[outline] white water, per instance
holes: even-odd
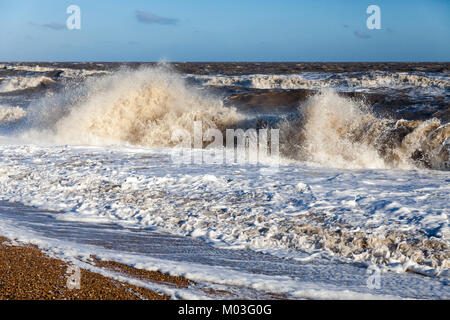
[[[182,78],[166,69],[156,68],[133,71],[122,71],[107,77],[90,79],[85,82],[82,96],[76,96],[71,100],[67,101],[66,93],[42,99],[30,108],[31,113],[29,119],[32,129],[23,136],[32,141],[48,142],[62,144],[102,145],[115,144],[130,144],[148,146],[171,146],[176,145],[178,141],[172,139],[172,134],[180,128],[192,133],[194,121],[202,121],[204,129],[217,128],[222,130],[233,125],[243,118],[236,110],[224,107],[221,99],[206,96],[188,87]]]
[[[18,90],[22,90],[36,87],[42,84],[55,82],[49,78],[44,76],[40,76],[28,77],[16,76],[18,77],[13,77],[5,79],[0,83],[0,93],[10,92]]]
[[[173,232],[225,243],[230,246],[248,247],[284,253],[301,249],[312,252],[320,248],[326,252],[358,261],[372,261],[388,266],[417,264],[437,275],[448,266],[448,257],[424,254],[427,244],[422,242],[425,233],[437,241],[448,244],[448,204],[446,196],[449,192],[448,175],[444,172],[422,171],[344,171],[293,164],[281,166],[280,172],[272,176],[265,175],[254,165],[232,166],[194,165],[180,166],[173,163],[169,151],[149,149],[131,149],[52,147],[6,145],[1,147],[0,180],[1,199],[19,202],[39,207],[64,211],[58,218],[94,222],[110,222],[139,226],[156,226]],[[395,235],[397,245],[416,239],[420,243],[404,251],[398,247],[387,248],[386,237]],[[334,232],[339,229],[353,238],[350,242]],[[363,250],[361,241],[371,241],[376,241]],[[417,251],[420,257],[411,257]]]
[[[221,99],[189,86],[179,75],[162,66],[134,71],[122,70],[112,75],[89,79],[75,88],[68,88],[57,94],[44,97],[29,107],[27,129],[20,137],[28,142],[77,145],[126,145],[172,147],[180,142],[174,138],[174,134],[179,128],[193,135],[193,121],[201,121],[204,131],[211,128],[218,129],[224,133],[225,129],[239,127],[248,119],[234,108],[225,107]],[[425,122],[415,121],[395,121],[376,117],[363,102],[342,97],[330,89],[319,92],[299,107],[300,120],[280,124],[281,138],[280,144],[283,156],[297,160],[310,161],[329,167],[348,168],[412,168],[425,165],[437,169],[447,169],[449,163],[450,127],[434,119]],[[419,152],[421,161],[414,162],[411,158]],[[397,135],[403,129],[409,132]]]
[[[377,89],[377,92],[388,91],[392,89],[397,89],[410,90],[418,94],[445,95],[450,84],[449,75],[443,75],[439,76],[420,73],[403,73],[401,72],[393,73],[378,71],[373,71],[366,73],[361,73],[357,72],[332,74],[327,73],[307,72],[299,74],[287,75],[269,75],[259,74],[239,76],[199,75],[190,75],[187,77],[200,82],[205,85],[216,86],[241,86],[262,89],[315,89],[332,88],[339,91],[355,91],[372,92]]]
[[[410,121],[402,120],[396,121],[375,116],[364,102],[339,96],[334,90],[323,90],[311,97],[299,107],[300,119],[286,122],[281,125],[281,145],[283,154],[291,158],[310,161],[321,164],[327,167],[348,168],[364,168],[377,169],[398,168],[411,169],[422,164],[413,160],[415,153],[419,152],[424,153],[422,157],[429,167],[437,169],[448,169],[450,152],[450,124],[442,125],[438,119],[432,119],[425,121]]]

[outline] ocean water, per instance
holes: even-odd
[[[36,244],[55,255],[85,267],[90,254],[151,270],[160,270],[233,292],[239,298],[261,298],[267,292],[284,294],[292,298],[450,298],[448,287],[450,262],[448,217],[450,186],[449,64],[195,64],[5,63],[0,66],[0,221],[0,234]],[[274,171],[273,158],[256,163],[205,162],[178,163],[173,156],[179,149],[174,133],[181,130],[195,136],[195,122],[201,123],[203,131],[215,128],[225,136],[227,129],[279,129],[279,161]],[[204,297],[204,292],[151,287],[177,298]],[[192,159],[207,159],[210,150],[200,146],[192,151]],[[380,281],[375,288],[370,285],[374,270]],[[224,155],[221,142],[213,151]]]

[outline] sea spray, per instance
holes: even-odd
[[[176,145],[178,141],[172,141],[172,133],[180,129],[192,131],[194,121],[202,121],[204,128],[216,128],[223,131],[234,124],[242,118],[235,109],[225,107],[221,99],[208,95],[189,87],[179,75],[164,67],[143,68],[137,71],[122,70],[111,75],[87,80],[78,90],[65,90],[55,97],[41,100],[36,108],[30,123],[31,129],[24,134],[27,138],[36,137],[57,143],[91,145],[128,144],[144,146],[157,146],[170,147]],[[71,97],[67,98],[66,92],[70,92]]]
[[[13,92],[19,90],[24,90],[38,87],[44,85],[48,85],[54,83],[54,82],[51,78],[43,76],[27,77],[23,77],[19,76],[17,77],[12,77],[8,79],[3,80],[0,84],[0,93],[4,93]]]
[[[299,108],[299,118],[281,123],[281,132],[282,154],[290,158],[318,163],[325,166],[343,168],[370,168],[375,169],[425,167],[437,169],[447,169],[449,165],[449,148],[450,128],[448,124],[442,126],[438,119],[432,119],[425,121],[394,120],[386,118],[377,117],[364,102],[341,96],[331,89],[323,90],[312,96],[303,104]]]

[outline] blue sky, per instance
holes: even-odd
[[[313,1],[291,0],[268,1],[262,0],[221,1],[211,0],[148,0],[110,1],[102,0],[79,1],[75,0],[0,0],[0,61],[157,61],[161,60],[176,61],[450,61],[450,0],[401,1],[359,0],[317,0]],[[65,9],[73,3],[81,8],[81,30],[69,30],[64,27],[69,16]],[[366,26],[367,15],[366,8],[372,4],[378,5],[381,10],[381,30],[369,30]]]

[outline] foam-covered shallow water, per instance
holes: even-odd
[[[177,263],[192,264],[189,275],[201,280],[232,284],[223,279],[200,279],[199,273],[214,274],[213,269],[232,268],[231,282],[248,280],[255,289],[271,277],[275,279],[267,290],[283,293],[282,286],[288,285],[292,297],[331,297],[314,291],[321,287],[334,292],[344,289],[363,297],[368,293],[406,297],[446,297],[450,264],[448,213],[450,135],[448,69],[447,65],[416,65],[409,71],[401,64],[391,71],[368,65],[292,65],[290,70],[302,69],[296,74],[289,74],[285,65],[185,64],[145,66],[106,64],[4,64],[0,71],[0,200],[32,206],[40,210],[23,209],[37,216],[32,219],[17,215],[16,225],[29,224],[18,229],[5,227],[14,222],[14,214],[0,215],[0,222],[11,236],[15,230],[26,240],[49,238],[54,246],[70,246],[70,252],[89,241],[86,230],[92,226],[122,239],[124,244],[90,243],[90,250],[101,251],[108,246],[108,256],[122,259],[121,251],[127,251],[126,263],[137,264],[148,258],[152,267],[171,261],[175,273]],[[223,133],[229,128],[274,128],[280,130],[280,165],[277,171],[269,170],[269,164],[178,164],[171,158],[178,142],[172,134],[181,129],[195,135],[193,121],[202,122],[203,130],[216,129]],[[190,257],[175,253],[164,256],[164,263],[152,260],[156,253],[147,249],[140,232],[149,229],[166,232],[194,248]],[[370,266],[376,266],[391,283],[376,293],[364,288],[362,273]],[[255,269],[225,260],[240,260],[240,254],[260,261],[261,267]],[[324,275],[333,271],[342,274],[341,284],[324,282]],[[214,250],[225,256],[214,263],[198,252]],[[316,275],[309,273],[311,266],[300,261],[319,261],[324,268]],[[300,290],[302,276],[311,278],[311,296]],[[412,293],[422,290],[420,281],[433,283],[434,293]],[[267,261],[289,272],[277,275]],[[195,149],[193,158],[205,158],[205,150]],[[140,239],[135,250],[127,244],[134,236]],[[412,287],[407,295],[393,287]],[[353,273],[360,274],[354,282],[345,280]],[[66,228],[74,228],[75,237],[65,232]],[[41,217],[42,210],[51,215],[52,219]],[[253,66],[255,73],[242,74]],[[163,244],[168,242],[165,237],[157,238]],[[115,230],[104,224],[121,226]],[[266,69],[272,73],[261,74]]]
[[[80,222],[56,220],[57,213],[3,201],[0,205],[0,231],[4,234],[10,234],[18,240],[30,241],[53,254],[80,265],[89,261],[87,257],[92,254],[101,259],[111,259],[149,270],[158,270],[172,274],[186,276],[209,288],[226,291],[231,294],[219,298],[244,298],[267,299],[267,293],[284,295],[288,298],[306,299],[387,298],[448,299],[447,282],[434,278],[424,277],[417,274],[382,274],[380,278],[380,287],[372,289],[367,287],[368,272],[365,266],[360,264],[346,264],[341,261],[304,253],[295,258],[282,258],[246,249],[232,250],[210,246],[199,238],[179,236],[150,229],[131,229],[113,224],[92,224]],[[164,287],[152,288],[177,298],[201,298],[206,294],[200,290],[196,287],[185,290],[171,291]]]
[[[341,170],[298,164],[282,165],[276,175],[264,175],[258,166],[177,165],[172,162],[170,151],[150,149],[132,149],[93,147],[50,147],[9,145],[1,147],[0,184],[2,200],[20,202],[43,208],[62,211],[56,218],[65,220],[114,223],[137,227],[154,227],[180,234],[198,237],[232,247],[252,248],[282,255],[295,253],[297,249],[312,252],[318,250],[354,261],[373,262],[391,269],[415,269],[431,275],[439,275],[448,269],[448,220],[447,195],[449,191],[449,179],[446,172],[406,170]]]

